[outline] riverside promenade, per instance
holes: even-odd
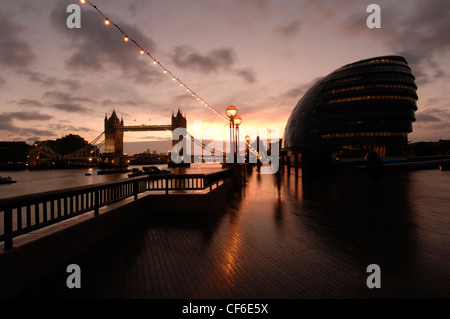
[[[81,268],[81,289],[70,289],[66,287],[67,272],[63,267],[16,297],[22,298],[56,298],[185,299],[238,298],[274,299],[421,298],[450,298],[450,205],[450,172],[437,170],[415,171],[389,171],[379,185],[370,184],[364,170],[340,170],[336,175],[325,177],[306,176],[283,173],[279,189],[274,175],[250,174],[246,186],[230,195],[227,204],[216,207],[206,214],[165,213],[149,214],[137,224],[122,230],[120,234],[71,261]],[[381,270],[381,288],[368,289],[366,282],[369,275],[366,271],[369,264],[378,264]]]

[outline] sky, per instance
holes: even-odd
[[[413,131],[409,136],[410,141],[436,141],[450,138],[450,92],[449,87],[450,67],[450,2],[439,0],[424,1],[406,0],[338,0],[164,0],[91,0],[97,7],[177,78],[222,115],[228,105],[235,105],[242,119],[241,129],[269,129],[282,135],[290,113],[303,95],[317,80],[344,65],[368,58],[385,55],[401,55],[406,58],[416,78],[419,99]],[[203,139],[220,138],[217,129],[223,130],[225,136],[228,123],[194,98],[152,62],[148,55],[141,55],[133,43],[124,41],[121,33],[112,25],[106,26],[101,15],[90,6],[75,0],[0,0],[0,141],[25,141],[30,144],[38,140],[53,140],[75,133],[90,142],[103,132],[105,114],[109,117],[114,109],[126,125],[155,124],[170,124],[171,113],[180,110],[187,117],[188,131],[194,132],[194,121],[202,121]],[[171,132],[125,132],[125,152],[135,154],[146,149],[163,151],[171,137]],[[371,29],[366,26],[367,6],[373,2],[381,7],[381,29]],[[78,4],[81,9],[81,28],[68,28],[66,22],[70,14],[66,11],[69,4]]]

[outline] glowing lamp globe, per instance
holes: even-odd
[[[230,119],[235,117],[237,115],[238,111],[236,107],[232,105],[231,105],[227,107],[226,112],[227,115]]]
[[[242,118],[238,115],[237,115],[233,117],[233,122],[236,127],[238,127],[242,122]]]

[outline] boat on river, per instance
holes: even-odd
[[[0,175],[0,184],[9,184],[16,183],[16,181],[12,180],[12,178],[10,176],[6,177],[1,177]]]
[[[139,176],[159,174],[171,174],[171,172],[170,170],[160,169],[159,167],[153,166],[149,166],[147,167],[143,167],[142,170],[137,169],[133,169],[131,174],[128,175],[130,178]]]

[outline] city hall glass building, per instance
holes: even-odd
[[[291,113],[286,126],[283,141],[283,147],[288,153],[309,154],[339,154],[343,156],[363,156],[369,151],[375,151],[382,156],[395,155],[408,140],[407,134],[412,132],[412,124],[415,120],[416,102],[418,98],[415,79],[404,57],[396,56],[384,56],[364,60],[343,66],[320,80],[305,93]]]

